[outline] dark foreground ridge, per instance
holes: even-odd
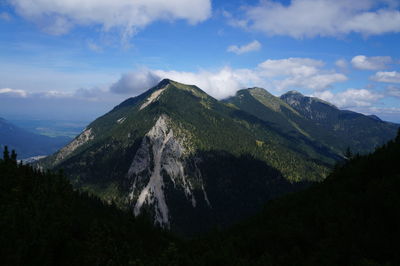
[[[133,218],[131,214],[121,211],[113,205],[105,204],[97,198],[74,190],[67,179],[60,173],[43,173],[25,165],[17,164],[15,155],[11,156],[5,151],[3,160],[0,159],[0,248],[1,265],[153,265],[162,264],[167,260],[170,244],[173,239],[169,234],[156,228],[144,217]]]

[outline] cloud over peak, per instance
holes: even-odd
[[[142,68],[132,72],[123,74],[119,80],[110,87],[111,92],[119,94],[137,94],[142,92],[152,87],[158,83],[161,79],[155,72],[145,68]]]
[[[222,99],[233,95],[240,89],[256,86],[261,86],[276,92],[291,89],[324,90],[336,83],[346,81],[347,77],[343,74],[328,70],[323,69],[324,62],[308,58],[286,58],[288,59],[268,60],[264,61],[254,68],[243,68],[235,69],[228,66],[223,67],[214,71],[202,69],[194,72],[190,72],[170,70],[148,69],[139,69],[122,75],[120,79],[111,86],[110,90],[115,93],[131,95],[136,95],[157,84],[157,82],[164,78],[168,78],[183,83],[196,85],[212,96],[218,99]]]

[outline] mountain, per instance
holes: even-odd
[[[238,91],[236,95],[223,101],[247,112],[268,123],[273,127],[290,135],[302,135],[306,138],[324,145],[339,155],[343,155],[345,150],[349,148],[355,153],[367,153],[373,151],[375,147],[384,144],[395,136],[399,125],[383,121],[375,116],[368,116],[351,111],[341,110],[329,103],[314,97],[307,97],[296,91],[291,91],[279,97],[274,96],[262,88],[252,88]]]
[[[68,180],[59,174],[37,171],[26,165],[19,165],[11,159],[0,160],[0,254],[3,265],[279,265],[400,265],[398,248],[400,213],[398,209],[400,202],[400,163],[400,129],[396,139],[379,148],[372,154],[353,157],[335,169],[322,183],[315,184],[305,189],[268,202],[258,214],[226,230],[215,230],[203,236],[191,239],[182,239],[151,226],[145,216],[133,218],[131,214],[104,203],[97,198],[73,189]]]
[[[400,265],[400,256],[398,250],[400,215],[399,207],[400,201],[400,159],[400,129],[396,139],[380,147],[373,154],[352,157],[344,164],[333,171],[324,182],[314,185],[300,192],[290,194],[281,198],[268,202],[261,213],[228,230],[210,235],[194,241],[190,247],[185,247],[189,252],[186,263],[190,263],[190,258],[204,258],[196,265],[357,265]]]
[[[7,145],[11,149],[15,149],[21,159],[29,158],[30,157],[48,155],[53,153],[65,145],[70,141],[70,138],[64,137],[49,137],[32,133],[18,127],[6,120],[0,117],[0,148]]]
[[[396,134],[398,126],[400,125],[383,121],[376,116],[368,116],[351,111],[338,109],[336,106],[314,97],[307,97],[296,91],[291,91],[279,97],[304,117],[315,124],[315,133],[313,137],[324,143],[333,147],[339,147],[343,150],[350,147],[353,152],[367,153],[373,151],[374,148],[379,146],[394,138]]]
[[[127,99],[108,113],[92,122],[86,129],[69,144],[53,155],[39,162],[41,167],[55,169],[63,169],[75,187],[91,192],[110,202],[114,202],[122,208],[131,208],[135,215],[145,212],[150,214],[155,223],[178,232],[204,231],[215,226],[229,224],[258,211],[266,201],[304,186],[291,181],[324,179],[329,170],[340,157],[325,146],[308,138],[301,134],[289,134],[244,111],[214,99],[195,86],[185,85],[169,80],[163,80],[155,87],[136,97]]]

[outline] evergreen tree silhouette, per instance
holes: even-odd
[[[15,151],[16,150],[12,150],[11,155],[11,163],[12,161],[15,165],[17,162],[17,155]]]
[[[3,156],[3,160],[6,162],[8,162],[10,158],[9,155],[8,146],[6,146],[4,147]]]

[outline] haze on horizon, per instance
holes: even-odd
[[[266,0],[260,1],[162,0],[146,1],[116,0],[111,2],[104,0],[6,0],[0,3],[0,97],[0,117],[10,117],[44,119],[92,119],[106,112],[126,98],[137,95],[154,85],[164,77],[188,84],[195,84],[215,98],[222,99],[233,95],[240,89],[257,86],[261,87],[278,96],[291,89],[326,100],[341,108],[368,114],[375,114],[386,120],[400,123],[400,0],[371,0],[357,1],[335,0]]]

